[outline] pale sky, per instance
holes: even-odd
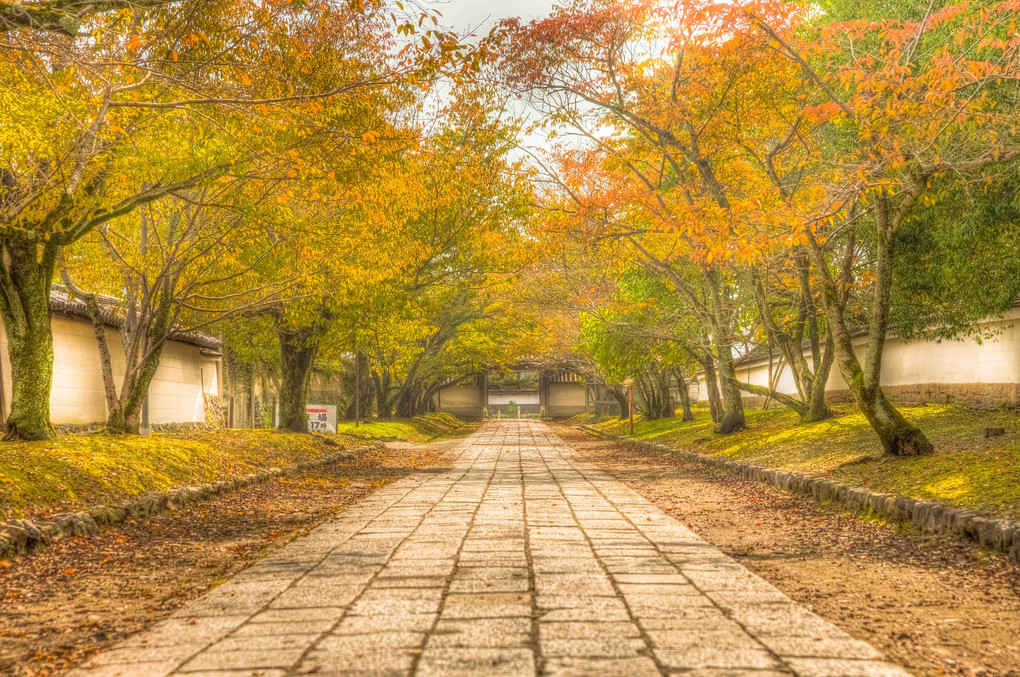
[[[459,31],[477,30],[480,35],[485,34],[499,20],[506,17],[519,16],[525,19],[539,18],[549,14],[554,4],[554,0],[436,0],[428,5],[434,7],[442,13],[444,24]]]

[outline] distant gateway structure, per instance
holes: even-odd
[[[544,415],[551,418],[568,418],[595,408],[597,392],[589,387],[582,375],[569,369],[550,369],[528,364],[521,364],[494,376],[489,372],[481,372],[463,381],[447,386],[436,393],[433,400],[436,410],[467,418],[506,416],[515,408],[523,415]],[[597,402],[604,410],[612,405],[608,403]]]

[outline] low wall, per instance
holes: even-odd
[[[1010,310],[1002,318],[984,322],[981,328],[993,337],[980,341],[969,338],[952,341],[906,341],[891,335],[885,343],[880,382],[885,393],[895,402],[903,404],[954,403],[983,407],[1020,406],[1020,308]],[[767,357],[739,363],[736,376],[742,381],[761,386],[769,386],[769,361]],[[832,403],[849,402],[852,396],[835,363],[826,384],[827,399]],[[797,389],[789,366],[784,363],[776,381],[776,388],[784,394],[797,395]],[[709,398],[703,374],[698,374],[697,385],[692,385],[691,392],[704,402]],[[854,338],[854,347],[859,359],[863,359],[867,336]],[[760,405],[763,400],[760,396],[746,395],[743,400],[750,406]],[[780,367],[778,354],[772,360],[773,377]],[[805,349],[805,355],[810,362],[812,351]]]
[[[106,403],[98,345],[91,324],[80,319],[54,314],[51,321],[54,349],[53,382],[51,390],[51,419],[54,425],[85,426],[106,421],[107,416]],[[219,358],[204,355],[198,346],[178,341],[167,341],[164,347],[158,368],[149,388],[149,419],[152,424],[205,423],[205,404],[203,396],[220,396],[222,378]],[[5,415],[9,413],[11,397],[11,374],[6,334],[0,324],[0,375],[3,381]],[[115,382],[119,388],[125,369],[125,359],[119,333],[115,328],[107,328],[107,338],[110,350]]]
[[[483,414],[483,407],[481,403],[481,388],[476,385],[455,385],[443,389],[436,393],[433,399],[436,411],[468,418],[480,418]]]
[[[949,404],[962,404],[982,408],[989,408],[1020,405],[1020,384],[1008,383],[925,383],[921,384],[883,386],[883,390],[890,400],[899,405]],[[827,390],[826,399],[829,404],[845,404],[852,403],[853,399],[849,390]],[[768,400],[770,407],[784,406],[779,403],[763,396],[745,394],[742,398],[745,407],[760,408]]]

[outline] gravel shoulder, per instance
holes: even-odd
[[[28,556],[0,563],[0,675],[19,677],[48,677],[61,674],[93,654],[163,618],[287,542],[323,522],[381,486],[431,465],[439,472],[454,439],[425,446],[398,444],[390,448],[366,452],[351,462],[252,487],[196,505],[184,512],[172,511],[141,521],[130,521],[97,536],[71,538]]]
[[[555,430],[586,460],[604,468],[794,599],[919,675],[963,675],[975,677],[1020,677],[1020,566],[966,543],[943,537],[915,535],[895,526],[864,519],[760,483],[742,480],[669,455],[625,449],[612,442],[596,440],[572,427],[558,426]]]

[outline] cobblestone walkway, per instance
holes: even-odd
[[[794,674],[807,677],[908,676],[904,670],[883,662],[876,651],[802,608],[610,476],[579,461],[564,443],[541,422],[491,422],[459,446],[449,471],[420,473],[391,484],[304,538],[295,541],[165,621],[72,671],[73,677],[233,676],[338,675],[502,676],[533,675],[683,675],[691,677],[769,677]]]

